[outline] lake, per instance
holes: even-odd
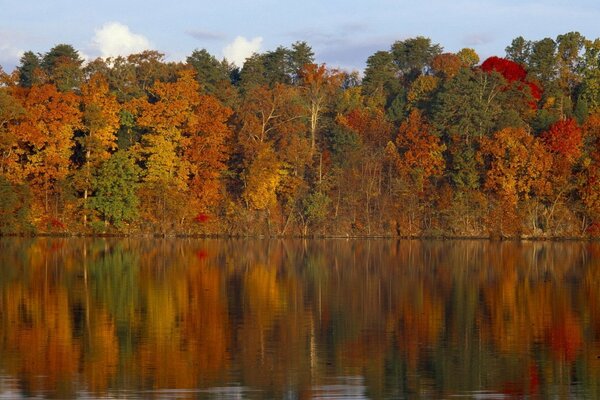
[[[475,398],[600,398],[600,243],[568,242],[404,241],[389,240],[249,240],[0,238],[0,398],[62,398],[248,399]]]

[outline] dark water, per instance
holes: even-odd
[[[0,239],[0,398],[144,398],[169,399],[284,398],[288,399],[397,398],[600,398],[600,243],[492,243],[480,241],[300,241]]]

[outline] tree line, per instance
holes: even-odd
[[[117,233],[271,235],[557,237],[588,237],[600,233],[600,39],[590,40],[575,31],[552,38],[531,41],[518,36],[506,49],[506,55],[481,61],[475,50],[466,48],[452,54],[423,36],[394,42],[389,49],[369,56],[363,74],[338,70],[316,62],[310,45],[302,41],[249,57],[241,69],[202,50],[196,50],[183,62],[167,62],[157,50],[85,63],[73,46],[61,43],[42,55],[26,51],[13,73],[0,72],[0,233]]]

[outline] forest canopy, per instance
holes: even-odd
[[[72,45],[60,44],[44,53],[25,52],[14,72],[0,71],[0,234],[58,233],[115,234],[342,235],[529,237],[593,237],[600,233],[600,39],[587,39],[575,31],[538,41],[515,37],[504,54],[483,60],[469,47],[452,54],[424,36],[400,40],[368,57],[363,73],[338,70],[316,61],[310,45],[302,41],[249,57],[241,68],[202,49],[196,50],[183,62],[169,62],[156,50],[86,62]]]

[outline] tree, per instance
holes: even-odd
[[[581,157],[583,146],[581,129],[573,119],[560,120],[553,124],[547,132],[542,133],[540,137],[546,148],[553,156],[549,189],[546,194],[546,199],[548,206],[546,212],[546,227],[556,234],[559,227],[555,220],[556,211],[562,206],[567,196],[575,187],[575,182],[572,175],[574,167]]]
[[[400,72],[393,59],[392,55],[386,51],[378,51],[367,59],[366,67],[362,84],[362,89],[363,93],[366,97],[373,98],[374,103],[381,107],[388,105],[401,91],[401,83],[399,77]]]
[[[292,74],[292,83],[297,85],[300,81],[300,72],[305,65],[314,63],[314,53],[312,49],[305,41],[299,41],[292,44],[292,48],[289,55],[289,60],[290,70]]]
[[[12,183],[5,177],[0,174],[0,234],[31,232],[33,229],[29,220],[30,216],[30,194],[26,185]]]
[[[32,188],[41,191],[43,202],[44,213],[50,212],[49,204],[50,194],[57,194],[58,183],[67,176],[71,163],[70,159],[73,146],[73,132],[80,127],[81,113],[79,109],[79,100],[73,92],[63,93],[58,92],[55,86],[46,84],[28,89],[16,88],[14,94],[26,112],[17,125],[10,126],[14,133],[22,145],[19,151],[22,164],[21,177],[26,179],[32,184]]]
[[[557,45],[557,62],[559,85],[566,96],[572,96],[576,87],[580,84],[582,78],[580,74],[582,61],[581,51],[584,49],[585,39],[579,32],[571,32],[558,36],[556,41]]]
[[[138,116],[136,122],[138,126],[146,130],[139,148],[145,167],[143,179],[146,191],[164,212],[159,213],[163,229],[167,220],[182,221],[188,214],[196,212],[193,208],[200,207],[205,210],[216,205],[222,190],[221,175],[226,168],[227,150],[226,143],[232,133],[226,123],[232,111],[221,105],[213,96],[200,94],[200,87],[192,70],[183,70],[176,81],[172,83],[156,82],[151,90],[154,101],[141,100],[136,102]],[[191,194],[193,202],[186,205],[184,195]],[[167,217],[166,210],[173,214]]]
[[[246,59],[240,73],[240,80],[239,85],[243,93],[255,87],[268,84],[268,83],[265,77],[266,72],[262,55],[255,53]]]
[[[86,209],[87,198],[92,187],[92,180],[96,170],[105,160],[109,158],[112,151],[116,149],[116,134],[120,125],[119,112],[120,108],[115,95],[109,93],[108,83],[102,75],[95,74],[81,88],[81,98],[83,114],[82,136],[76,138],[83,151],[83,163],[79,172],[75,178],[77,189],[83,192],[83,208]],[[87,223],[87,215],[84,210],[83,222],[85,227]]]
[[[438,88],[440,80],[438,77],[429,75],[421,75],[412,82],[407,94],[407,110],[415,109],[415,108],[426,111],[429,111],[435,92]]]
[[[502,98],[505,93],[502,89],[506,83],[499,74],[488,74],[480,70],[461,69],[455,77],[442,85],[433,105],[432,109],[432,121],[434,126],[439,133],[451,137],[460,136],[466,145],[469,145],[474,137],[479,137],[490,134],[493,130],[502,112]]]
[[[289,129],[295,130],[294,125],[298,124],[303,117],[297,88],[281,84],[277,84],[272,89],[265,85],[252,87],[244,96],[241,106],[237,111],[241,126],[239,132],[243,142],[256,142],[277,141]]]
[[[290,59],[290,50],[282,46],[278,46],[275,50],[266,52],[262,55],[262,59],[264,67],[264,75],[268,85],[273,86],[276,84],[290,84],[292,81],[292,74],[296,71],[292,71],[289,63]]]
[[[44,70],[52,83],[61,91],[71,91],[79,87],[83,76],[81,68],[83,61],[78,53],[71,45],[65,44],[59,44],[54,47],[44,55],[41,61],[41,66]]]
[[[232,113],[232,110],[222,105],[215,97],[208,95],[202,95],[199,100],[194,106],[193,113],[186,128],[184,146],[184,156],[189,162],[191,175],[189,187],[198,200],[202,208],[211,209],[217,206],[222,197],[224,190],[222,177],[227,168],[226,163],[230,154],[229,143],[233,133],[228,124],[228,120]]]
[[[194,50],[191,55],[187,57],[186,62],[195,70],[197,79],[200,84],[203,92],[216,97],[226,104],[234,104],[237,96],[231,82],[231,78],[232,66],[225,60],[219,61],[204,49],[200,50]]]
[[[302,208],[300,214],[300,218],[303,223],[302,232],[303,237],[307,235],[310,227],[318,227],[327,217],[331,203],[331,199],[325,194],[321,192],[314,192],[305,197],[302,202]]]
[[[456,54],[460,59],[465,67],[472,68],[474,67],[479,63],[480,59],[479,55],[476,53],[474,49],[470,48],[463,48]]]
[[[583,103],[584,102],[590,113],[595,113],[600,107],[600,38],[593,41],[587,40],[584,45],[585,47],[585,51],[583,55],[581,65],[582,75],[582,80],[577,99],[578,104]]]
[[[438,137],[433,135],[429,126],[424,120],[421,114],[418,110],[413,110],[406,121],[401,124],[396,139],[396,146],[400,156],[398,160],[398,169],[400,173],[411,177],[416,185],[418,192],[422,192],[427,185],[430,178],[441,175],[445,166],[445,162],[443,155],[445,148]]]
[[[371,109],[362,107],[353,110],[344,116],[338,116],[337,122],[341,125],[351,129],[361,137],[364,147],[377,152],[381,151],[387,143],[392,137],[393,126],[386,118],[382,110],[378,109]]]
[[[458,72],[461,68],[467,65],[460,56],[450,53],[442,53],[434,57],[431,64],[432,70],[438,75],[440,75],[444,78],[448,79],[454,77]]]
[[[306,102],[309,115],[310,127],[311,149],[314,153],[319,125],[319,120],[328,101],[332,96],[340,87],[342,80],[342,75],[336,70],[328,70],[325,65],[305,64],[300,72],[301,81],[301,85]]]
[[[17,123],[22,117],[25,111],[21,104],[12,96],[7,88],[0,87],[0,176],[5,174],[8,176],[13,175],[13,178],[18,178],[14,174],[16,171],[18,159],[18,144],[16,132],[10,127]]]
[[[571,165],[578,160],[582,153],[583,139],[581,129],[574,119],[559,120],[551,126],[549,131],[545,132],[541,136],[545,144],[550,151],[563,158]]]
[[[129,55],[123,63],[124,72],[128,74],[133,73],[133,82],[126,82],[134,86],[134,90],[138,93],[137,97],[142,94],[147,93],[156,81],[167,82],[176,81],[178,72],[181,68],[181,64],[167,63],[164,60],[164,54],[154,50],[145,50],[144,52]]]
[[[531,48],[532,44],[530,41],[526,41],[521,35],[512,41],[510,46],[507,46],[505,50],[506,52],[506,58],[520,64],[524,66],[529,64],[529,58],[531,54]]]
[[[266,210],[276,203],[276,190],[281,178],[281,174],[280,169],[281,165],[275,153],[269,144],[264,143],[259,146],[256,157],[252,161],[245,175],[245,189],[243,197],[247,204],[252,208],[260,211]]]
[[[550,38],[544,38],[544,39],[531,43],[531,52],[529,58],[528,71],[541,85],[545,90],[547,97],[555,94],[555,81],[558,71],[556,56],[556,42]]]
[[[534,196],[541,195],[546,192],[548,174],[551,167],[551,156],[545,149],[541,141],[535,138],[523,128],[505,128],[482,140],[480,151],[484,158],[486,165],[486,173],[485,188],[495,193],[515,207],[521,201],[525,201]]]
[[[29,88],[35,85],[43,83],[43,73],[41,67],[41,62],[40,57],[31,51],[26,51],[20,59],[20,64],[17,68],[19,75],[19,82],[20,86]]]
[[[94,194],[90,199],[90,207],[98,212],[105,223],[105,227],[110,223],[119,229],[122,229],[126,223],[135,221],[138,216],[138,210],[139,202],[136,192],[139,180],[140,170],[129,153],[124,151],[117,151],[106,161],[102,165],[97,172],[93,187]]]
[[[537,102],[541,99],[542,93],[542,89],[534,82],[527,80],[527,72],[523,66],[513,61],[497,57],[490,57],[481,64],[481,69],[487,73],[496,72],[500,73],[504,78],[508,84],[518,91],[526,91],[525,95],[531,97],[531,101],[529,103],[532,109],[537,109]]]
[[[395,64],[405,78],[407,83],[415,79],[420,75],[427,72],[431,65],[431,63],[435,56],[441,54],[443,48],[438,44],[432,44],[431,39],[420,36],[408,39],[401,41],[396,41],[391,48],[391,53]]]
[[[578,191],[583,203],[588,221],[584,226],[584,230],[588,230],[595,235],[599,234],[598,228],[600,228],[600,115],[594,112],[587,120],[582,129],[587,146],[586,147],[587,151],[582,163],[582,178],[578,182]]]

